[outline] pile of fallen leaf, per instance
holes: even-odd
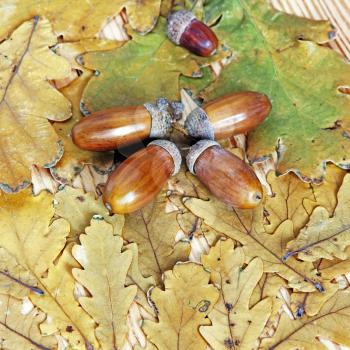
[[[350,67],[341,56],[322,45],[335,35],[333,27],[326,21],[316,22],[276,12],[262,0],[238,0],[178,1],[177,5],[192,8],[196,16],[212,26],[222,44],[218,54],[208,59],[199,58],[172,44],[165,35],[166,17],[174,1],[77,0],[65,1],[4,0],[0,2],[0,279],[0,348],[6,350],[89,349],[227,350],[234,349],[322,349],[332,343],[350,346],[350,290],[346,275],[350,270],[350,175],[346,171],[350,163],[350,100],[342,88],[350,84]],[[122,150],[120,155],[82,151],[74,146],[70,137],[71,127],[85,114],[116,105],[134,105],[152,101],[161,96],[178,101],[182,87],[198,101],[208,100],[232,91],[251,90],[267,93],[273,104],[272,113],[262,125],[245,139],[241,137],[222,143],[231,151],[256,163],[270,156],[275,160],[278,177],[271,171],[267,175],[256,165],[266,190],[264,202],[254,210],[238,210],[227,206],[210,195],[184,166],[151,205],[131,215],[110,215],[99,197],[107,175],[121,157],[133,152],[134,148]],[[111,22],[117,23],[116,40],[108,40],[102,29]]]

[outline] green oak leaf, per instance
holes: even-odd
[[[277,171],[281,174],[293,171],[306,181],[318,182],[323,177],[326,162],[330,161],[345,168],[350,166],[350,101],[348,96],[340,92],[339,87],[350,84],[350,67],[342,57],[328,48],[318,45],[334,37],[334,30],[327,21],[314,21],[285,14],[269,7],[266,0],[208,0],[205,7],[205,18],[208,23],[215,24],[214,28],[221,41],[234,51],[232,62],[224,68],[215,82],[201,93],[207,101],[233,91],[251,90],[267,94],[272,102],[272,112],[262,125],[248,136],[248,156],[253,161],[260,161],[277,149],[278,159]]]
[[[154,101],[157,97],[165,97],[171,99],[179,99],[179,78],[181,74],[187,76],[195,76],[199,74],[199,66],[190,53],[184,49],[171,43],[166,36],[165,19],[161,17],[155,30],[146,36],[133,33],[133,39],[126,43],[122,48],[101,52],[92,52],[85,54],[82,58],[84,66],[97,72],[87,85],[83,94],[82,101],[83,107],[86,112],[90,112],[118,105],[136,105]]]

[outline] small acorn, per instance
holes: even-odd
[[[170,40],[176,44],[181,46],[187,49],[194,54],[205,57],[213,55],[217,49],[218,45],[218,40],[214,32],[204,23],[196,19],[192,12],[185,10],[179,10],[181,11],[174,12],[168,16],[167,34]]]
[[[231,206],[244,209],[253,208],[257,206],[262,198],[262,188],[260,182],[251,168],[243,161],[236,156],[221,147],[217,142],[210,140],[201,140],[191,147],[186,159],[188,169],[207,187],[209,191],[219,199]]]
[[[147,138],[163,138],[168,136],[172,126],[172,117],[168,111],[169,102],[165,99],[159,98],[155,104],[147,103],[142,106],[138,106],[116,107],[96,112],[80,120],[72,129],[72,138],[74,143],[80,148],[91,151],[106,151],[118,149],[120,147],[126,146]]]
[[[220,140],[235,135],[248,132],[256,127],[263,122],[271,110],[271,104],[267,96],[260,93],[247,91],[233,93],[223,96],[207,103],[201,108],[195,108],[187,117],[185,123],[185,127],[187,131],[192,137],[200,139]]]
[[[111,212],[115,213],[124,214],[133,212],[145,206],[154,199],[164,186],[168,179],[179,171],[181,164],[181,156],[180,152],[174,143],[166,140],[157,140],[152,142],[145,148],[140,150],[132,155],[113,171],[106,184],[103,196],[105,204]]]

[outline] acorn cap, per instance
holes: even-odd
[[[167,140],[156,140],[151,142],[146,146],[155,145],[161,147],[164,149],[172,156],[174,164],[174,170],[172,174],[172,176],[177,174],[179,171],[181,166],[182,160],[181,154],[179,150],[176,145],[172,142]]]
[[[190,136],[195,138],[202,139],[214,140],[214,129],[210,122],[210,121],[205,111],[202,108],[198,107],[193,110],[189,114],[186,119],[184,125]]]
[[[145,103],[144,106],[148,111],[151,115],[152,121],[151,123],[150,138],[160,138],[167,137],[171,131],[172,125],[172,117],[168,110],[169,106],[168,100],[164,98],[157,99],[155,104],[151,103]]]
[[[170,40],[175,43],[175,44],[180,45],[180,40],[182,35],[187,28],[193,20],[197,19],[196,18],[191,11],[185,10],[179,10],[181,11],[174,12],[168,16],[167,34]]]
[[[187,166],[190,172],[195,175],[195,164],[199,156],[207,149],[214,146],[218,146],[221,147],[218,143],[212,140],[200,140],[190,148],[188,155],[187,153],[186,162]]]

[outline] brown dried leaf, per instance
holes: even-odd
[[[150,293],[150,299],[157,311],[159,322],[156,323],[146,320],[143,327],[148,338],[159,349],[184,349],[203,350],[207,347],[205,342],[198,332],[198,327],[202,325],[209,325],[209,320],[205,317],[212,309],[219,296],[217,289],[209,283],[209,273],[204,270],[202,266],[192,263],[184,263],[175,265],[172,271],[165,272],[164,277],[164,291],[156,287]]]

